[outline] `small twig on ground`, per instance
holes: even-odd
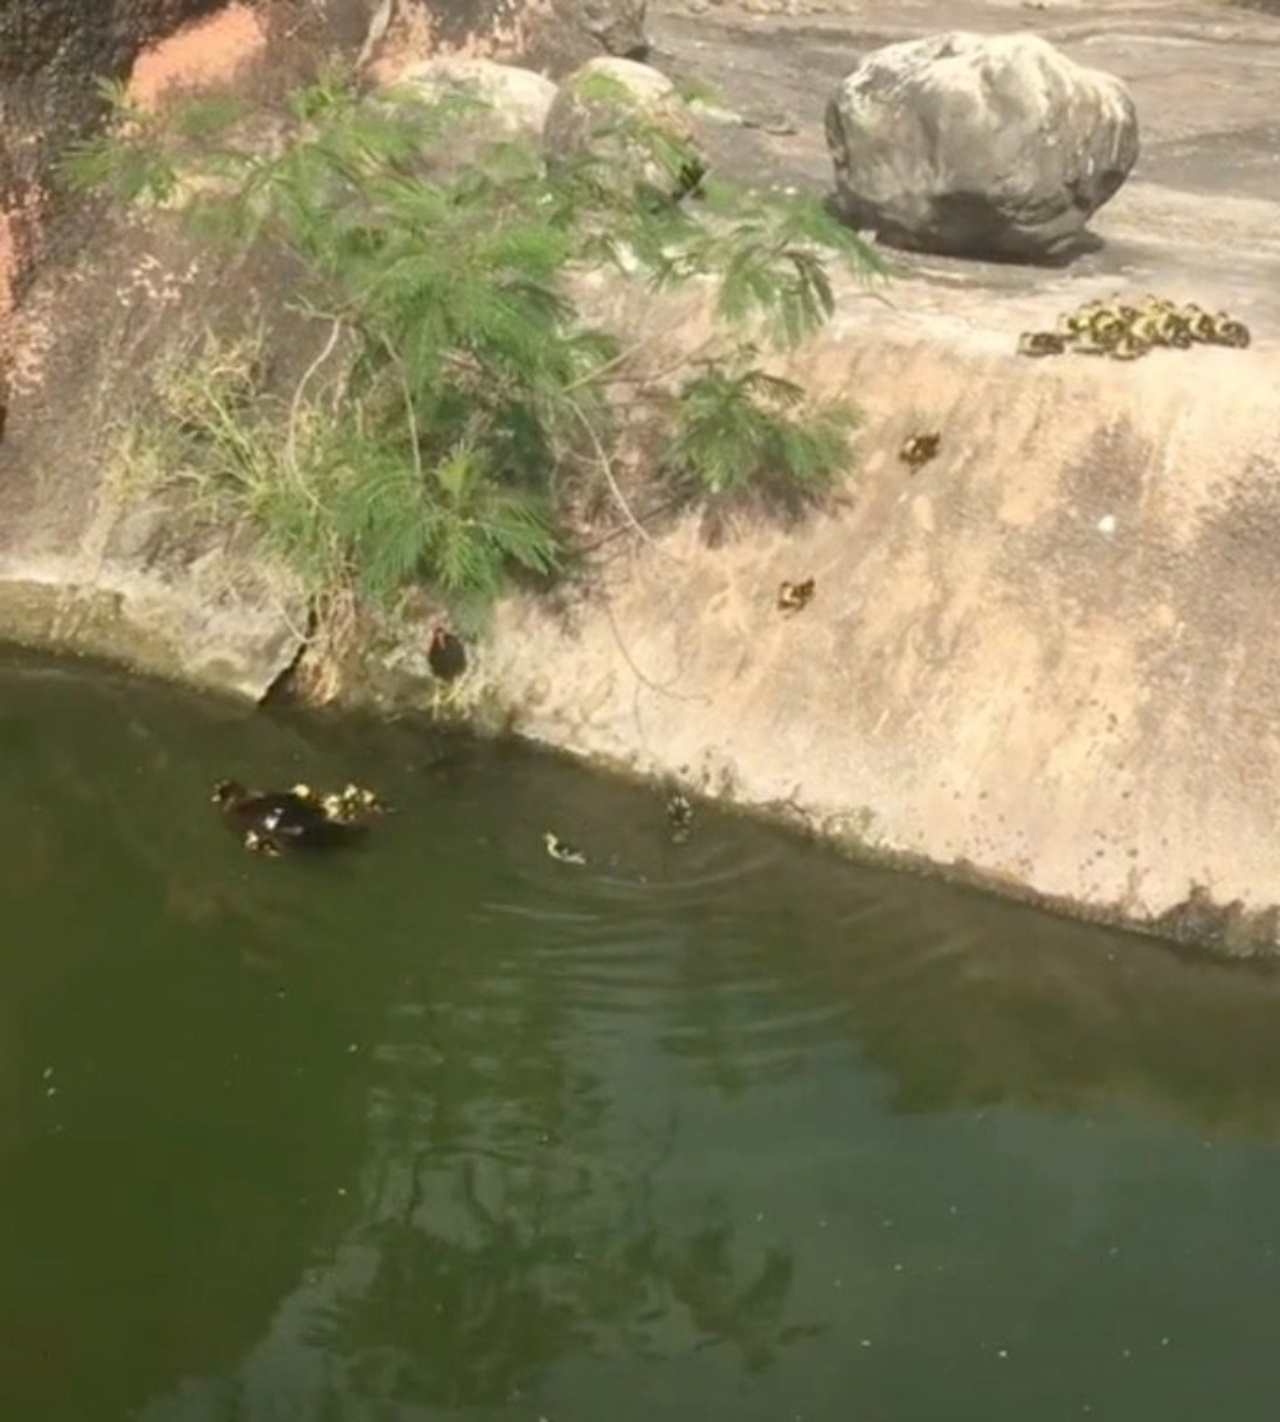
[[[629,532],[633,531],[631,524],[626,523],[580,546],[580,552],[587,553],[595,551]],[[677,494],[661,502],[637,517],[637,522],[643,524],[677,507],[684,502],[685,495]]]
[[[298,383],[291,400],[285,454],[286,462],[291,474],[296,478],[296,434],[304,394],[309,383],[333,351],[343,330],[344,324],[340,317],[334,317],[329,336],[320,352],[307,368]]]
[[[593,447],[597,461],[613,498],[624,517],[628,526],[650,547],[662,556],[680,564],[684,561],[660,546],[650,535],[634,514],[613,473],[609,456],[589,418],[576,402],[570,401],[570,407],[584,428]]]

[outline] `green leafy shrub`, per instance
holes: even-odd
[[[324,336],[321,350],[296,391],[271,394],[262,348],[213,342],[157,382],[155,407],[134,422],[167,454],[152,461],[191,491],[195,505],[243,517],[322,599],[342,590],[385,602],[423,581],[451,601],[483,604],[499,594],[511,574],[554,575],[573,553],[560,521],[566,497],[599,479],[628,515],[612,469],[630,408],[662,416],[670,439],[650,462],[684,498],[726,499],[758,486],[804,498],[847,469],[853,413],[841,407],[813,407],[798,387],[763,370],[756,343],[791,348],[829,317],[835,304],[826,262],[832,257],[867,275],[878,267],[867,247],[813,204],[750,199],[711,183],[696,215],[681,203],[637,203],[621,191],[603,161],[589,156],[552,175],[532,143],[491,142],[456,170],[438,159],[475,110],[471,101],[362,100],[341,76],[330,74],[292,98],[286,120],[267,134],[232,108],[189,110],[165,130],[110,90],[114,119],[104,136],[75,148],[65,165],[73,181],[111,189],[121,200],[167,203],[204,232],[240,242],[276,243],[294,255],[307,278],[299,297]],[[693,366],[676,388],[646,372],[644,343],[624,350],[616,337],[581,318],[566,275],[609,262],[661,289],[699,278],[714,284],[720,357]],[[630,137],[677,174],[689,155],[639,123]]]
[[[828,486],[833,476],[846,468],[856,422],[850,409],[838,405],[806,410],[804,392],[798,385],[740,361],[738,367],[720,362],[685,380],[674,402],[671,436],[664,463],[701,493],[715,497],[757,491],[792,501]]]

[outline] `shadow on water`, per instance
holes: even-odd
[[[1280,1134],[1280,985],[1273,974],[1199,959],[920,880],[859,870],[771,830],[700,810],[689,843],[672,844],[658,797],[534,755],[394,726],[257,716],[99,674],[17,660],[0,671],[0,894],[7,910],[0,969],[0,1407],[46,1422],[579,1417],[844,1419],[854,1398],[871,1418],[1007,1419],[1095,1412],[1142,1422],[1235,1394],[1235,1417],[1266,1417],[1279,1375],[1265,1322],[1280,1256],[1275,1146]],[[319,865],[243,855],[208,803],[210,784],[227,773],[261,783],[368,781],[401,807],[364,850]],[[542,849],[547,828],[590,849],[589,869],[556,864]]]

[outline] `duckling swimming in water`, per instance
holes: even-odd
[[[380,800],[370,789],[349,782],[341,791],[328,793],[318,801],[328,818],[339,823],[364,823],[373,818],[390,812],[390,807]]]
[[[578,866],[584,866],[588,863],[586,855],[574,846],[562,840],[554,832],[546,831],[543,836],[545,846],[548,854],[553,858],[561,862]]]
[[[690,833],[694,815],[693,804],[681,790],[674,790],[668,794],[665,805],[666,815],[672,830],[672,840],[676,843],[682,843],[688,839]]]
[[[307,786],[299,786],[290,791],[260,792],[250,790],[236,780],[222,780],[215,787],[212,800],[219,808],[229,826],[242,833],[245,849],[276,856],[291,848],[331,848],[350,843],[362,833],[363,825],[331,817]]]

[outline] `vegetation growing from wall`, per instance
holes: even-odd
[[[602,495],[631,527],[641,526],[616,474],[631,431],[643,426],[653,491],[667,507],[755,495],[804,500],[848,470],[854,413],[842,405],[818,405],[763,365],[768,355],[794,346],[832,314],[831,258],[867,276],[879,270],[871,251],[814,202],[747,196],[708,182],[697,198],[674,202],[647,184],[620,182],[617,162],[589,157],[549,170],[537,143],[504,140],[474,144],[474,101],[369,100],[333,73],[291,97],[288,114],[272,124],[224,103],[189,105],[163,122],[131,109],[121,91],[110,91],[115,117],[107,133],[70,153],[66,170],[81,187],[107,187],[121,202],[174,208],[211,239],[279,244],[305,275],[296,299],[316,325],[317,355],[293,390],[272,392],[263,337],[229,343],[213,337],[157,372],[153,403],[130,422],[128,446],[137,469],[186,488],[194,508],[247,521],[268,548],[304,580],[321,611],[334,600],[392,602],[409,586],[425,583],[462,614],[488,604],[513,575],[555,576],[577,553],[566,512]],[[572,275],[604,267],[661,290],[703,280],[712,286],[719,336],[675,370],[653,371],[649,341],[628,342],[588,321],[573,300]],[[627,139],[677,185],[697,156],[621,104]],[[469,142],[465,164],[431,160]]]

